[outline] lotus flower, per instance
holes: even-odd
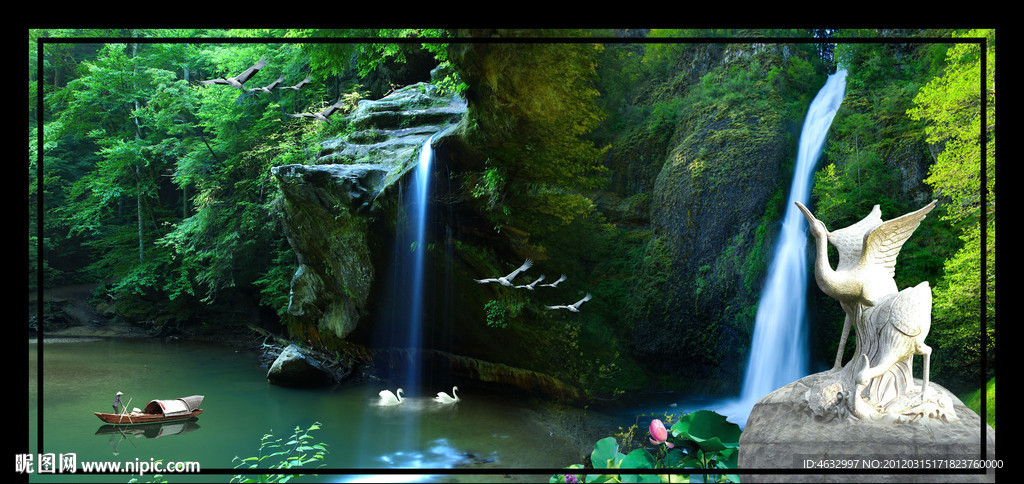
[[[653,444],[658,445],[663,443],[667,445],[668,448],[673,448],[674,444],[667,441],[668,433],[663,423],[658,419],[653,419],[650,425],[649,430],[652,437],[650,440]]]

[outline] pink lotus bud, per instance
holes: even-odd
[[[653,444],[658,445],[663,443],[667,445],[668,448],[673,448],[675,445],[667,441],[668,433],[663,423],[658,419],[653,419],[650,425],[649,430],[652,437],[650,440]]]

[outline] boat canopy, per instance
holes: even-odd
[[[198,408],[204,397],[200,395],[196,395],[170,400],[153,400],[148,403],[143,412],[149,414],[161,414],[165,416],[175,416],[188,415]]]

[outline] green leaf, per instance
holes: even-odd
[[[741,431],[738,425],[727,421],[726,417],[710,410],[699,410],[685,415],[671,427],[672,436],[694,441],[705,452],[717,452],[727,448],[737,447]]]
[[[591,462],[595,469],[618,468],[621,461],[625,456],[618,452],[619,445],[613,437],[607,437],[598,441],[595,445],[591,455]]]
[[[686,453],[678,449],[671,449],[666,455],[663,462],[666,468],[679,468],[687,456]]]
[[[620,463],[619,468],[644,469],[651,469],[655,467],[656,460],[646,449],[635,449],[623,458]]]

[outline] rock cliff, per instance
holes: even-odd
[[[320,153],[311,165],[286,165],[272,169],[284,193],[283,218],[289,242],[297,256],[299,266],[292,279],[288,311],[293,328],[344,339],[368,313],[368,300],[376,276],[371,253],[370,215],[379,197],[402,178],[415,164],[420,148],[429,137],[457,123],[465,110],[465,103],[456,96],[444,96],[429,84],[414,84],[379,100],[363,100],[346,119],[350,132],[347,136],[322,142]]]
[[[627,309],[632,323],[632,342],[636,356],[657,372],[672,373],[686,367],[688,390],[717,393],[736,392],[725,383],[741,381],[762,276],[769,258],[785,187],[789,184],[788,166],[794,157],[793,141],[798,135],[799,120],[781,107],[794,100],[785,98],[779,83],[765,82],[759,73],[745,79],[742,72],[775,71],[784,79],[791,63],[803,62],[792,48],[782,45],[721,46],[712,44],[691,47],[690,62],[680,62],[676,76],[651,93],[672,91],[648,102],[659,106],[648,124],[628,135],[608,163],[620,174],[614,185],[623,195],[648,204],[647,228],[651,231],[640,260],[635,291]]]

